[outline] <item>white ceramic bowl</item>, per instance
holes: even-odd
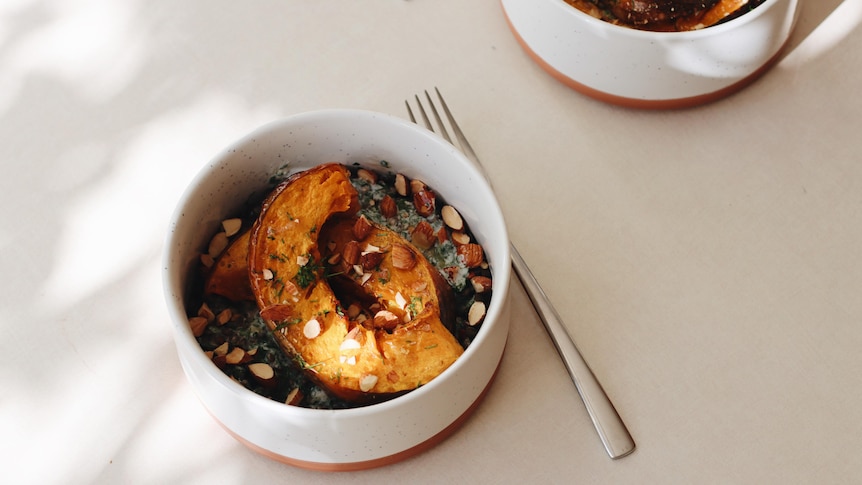
[[[561,0],[502,0],[502,6],[513,33],[529,55],[541,66],[560,81],[582,93],[609,103],[630,107],[659,109],[688,107],[716,100],[737,91],[751,82],[764,72],[776,61],[792,30],[799,10],[800,0],[767,0],[755,9],[727,22],[698,30],[682,32],[650,32],[612,24],[593,17]]]
[[[213,417],[241,442],[266,456],[301,467],[325,470],[352,470],[379,466],[411,456],[436,443],[456,429],[480,401],[489,386],[502,357],[509,326],[507,296],[510,274],[510,256],[505,223],[493,192],[477,170],[452,145],[421,127],[388,115],[362,111],[332,110],[301,114],[268,124],[231,145],[203,168],[182,197],[171,222],[164,255],[164,285],[180,362],[194,390]],[[222,219],[235,213],[251,193],[266,187],[268,178],[287,161],[296,172],[325,162],[364,163],[379,168],[378,160],[388,160],[393,170],[423,180],[449,203],[458,208],[484,249],[493,272],[494,292],[481,330],[463,355],[441,375],[419,389],[389,401],[360,408],[341,410],[318,410],[285,405],[260,396],[231,380],[205,355],[190,330],[184,296],[191,269]]]

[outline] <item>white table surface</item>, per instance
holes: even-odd
[[[681,111],[633,111],[592,101],[557,82],[529,59],[509,32],[498,0],[231,1],[225,0],[4,0],[0,6],[0,215],[0,306],[0,460],[4,483],[782,483],[858,483],[862,476],[862,214],[862,0],[806,0],[786,54],[776,67],[743,92],[709,105]],[[555,351],[519,285],[512,285],[513,325],[496,384],[471,419],[445,442],[405,462],[364,472],[329,474],[298,469],[257,456],[227,435],[197,401],[179,366],[162,293],[160,256],[170,213],[189,179],[223,146],[265,122],[290,114],[322,108],[359,108],[403,115],[406,96],[438,85],[493,177],[514,240],[544,286],[638,443],[636,453],[617,461],[608,459]]]

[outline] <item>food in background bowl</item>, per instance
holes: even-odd
[[[262,203],[252,202],[242,216],[226,219],[201,256],[202,282],[192,296],[190,322],[201,346],[222,370],[254,392],[288,404],[319,408],[344,408],[388,400],[430,382],[458,358],[479,330],[492,294],[492,276],[482,250],[455,207],[448,205],[425,183],[388,170],[385,161],[376,169],[330,163],[293,174],[275,187]]]
[[[504,352],[509,327],[508,294],[510,271],[509,241],[499,204],[480,172],[452,145],[424,128],[386,114],[352,110],[327,110],[296,115],[263,126],[234,143],[214,157],[192,181],[176,207],[165,244],[163,273],[166,301],[172,323],[178,356],[186,377],[205,408],[235,439],[267,457],[305,468],[343,471],[376,467],[403,460],[433,446],[455,431],[477,409],[491,384]],[[204,353],[188,317],[197,313],[200,302],[192,302],[194,268],[200,264],[202,250],[212,242],[212,235],[227,229],[234,236],[216,237],[216,246],[227,245],[224,251],[238,255],[249,246],[232,242],[244,237],[243,218],[255,219],[242,208],[257,206],[273,189],[272,175],[289,162],[289,173],[304,172],[337,160],[353,170],[355,164],[423,181],[445,203],[456,208],[482,248],[493,282],[493,296],[488,302],[481,326],[458,358],[430,382],[392,399],[347,409],[321,409],[289,405],[249,390],[218,367],[232,350],[219,357]],[[216,330],[228,315],[212,308]],[[276,341],[272,343],[272,355],[286,355]],[[271,333],[266,324],[248,332]],[[256,301],[247,300],[251,312],[259,312]],[[237,351],[230,360],[249,358]],[[382,159],[391,164],[383,170],[379,164]],[[248,346],[242,352],[261,353]],[[230,277],[221,286],[231,286]],[[261,371],[262,381],[269,375]]]
[[[683,31],[704,28],[735,18],[763,3],[766,0],[564,0],[569,4],[595,17],[611,23],[647,30],[660,31]]]

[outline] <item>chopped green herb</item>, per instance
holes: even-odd
[[[295,316],[295,318],[289,319],[284,321],[277,325],[273,330],[278,331],[289,326],[294,325],[301,322],[303,320]]]
[[[313,255],[309,254],[308,256],[308,262],[304,265],[299,267],[299,269],[294,279],[300,287],[300,288],[305,289],[313,283],[317,278],[318,271],[321,267],[315,262]]]
[[[283,263],[288,261],[288,257],[286,255],[282,254],[270,254],[269,257],[272,260],[277,260]]]
[[[422,298],[417,296],[411,296],[410,302],[407,306],[406,310],[410,313],[411,316],[415,316],[419,314],[423,307],[422,302]]]

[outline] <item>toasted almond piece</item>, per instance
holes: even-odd
[[[441,210],[441,216],[445,224],[453,230],[455,231],[459,231],[463,230],[464,226],[462,217],[456,209],[450,205],[444,205]]]
[[[483,293],[492,289],[492,281],[489,277],[477,275],[470,278],[471,283],[476,293]]]
[[[469,235],[463,232],[453,232],[451,235],[451,239],[454,244],[458,246],[470,243],[471,239]]]
[[[294,309],[292,305],[286,304],[275,304],[261,310],[260,314],[263,319],[273,322],[284,322],[294,317]],[[286,328],[282,326],[282,331],[285,332]]]
[[[295,406],[299,405],[302,400],[303,396],[299,388],[294,388],[289,392],[284,404]]]
[[[378,174],[376,172],[363,168],[357,169],[357,176],[362,179],[372,184],[377,183],[378,178]]]
[[[213,354],[216,356],[224,356],[228,353],[229,349],[229,345],[228,342],[224,342],[213,350]]]
[[[358,241],[352,240],[347,243],[342,251],[342,258],[347,264],[352,265],[356,265],[359,261],[361,251]]]
[[[340,351],[357,350],[361,348],[361,345],[357,339],[347,337],[343,340],[341,344],[339,349]]]
[[[309,339],[313,339],[320,335],[321,331],[321,326],[320,322],[316,319],[312,318],[313,319],[308,320],[303,328],[303,333],[305,337]]]
[[[246,350],[246,354],[249,356],[253,356],[256,355],[258,351],[258,346],[247,351]]]
[[[371,253],[382,253],[382,252],[381,248],[372,244],[367,244],[363,250],[361,254],[361,255],[365,255]]]
[[[225,356],[223,355],[221,356],[215,355],[212,359],[212,361],[218,368],[223,369],[226,367]]]
[[[465,265],[471,268],[480,266],[484,259],[483,249],[481,245],[473,243],[457,246],[457,253],[462,259]]]
[[[215,318],[215,314],[210,308],[207,303],[203,303],[199,308],[198,312],[198,316],[206,318],[207,323],[211,323]]]
[[[369,392],[377,384],[378,378],[376,375],[368,374],[361,377],[359,381],[360,390],[364,392]]]
[[[218,232],[210,241],[207,252],[212,258],[216,258],[227,248],[228,244],[228,239],[227,235],[223,232]]]
[[[350,330],[345,337],[345,340],[352,339],[356,340],[359,344],[361,346],[365,339],[365,335],[362,331],[362,326],[356,326]],[[358,315],[361,317],[364,315]]]
[[[252,363],[248,364],[248,368],[253,377],[262,385],[268,388],[274,387],[278,381],[273,368],[269,364],[262,362]]]
[[[415,191],[413,193],[413,203],[418,214],[424,217],[429,217],[434,214],[436,206],[435,203],[436,196],[431,190],[426,188],[425,190]]]
[[[231,309],[227,308],[220,312],[216,317],[216,321],[221,325],[225,325],[227,323],[232,319],[233,313]]]
[[[273,368],[269,364],[261,362],[256,363],[252,363],[248,365],[249,371],[256,377],[261,380],[266,381],[273,379],[275,374]]]
[[[413,249],[403,244],[396,244],[398,243],[392,245],[391,251],[392,265],[397,269],[408,271],[414,268],[417,263],[417,256]]]
[[[229,353],[225,355],[225,362],[228,364],[239,364],[244,359],[246,355],[245,350],[239,347],[234,347]]]
[[[397,214],[397,205],[394,198],[388,195],[387,194],[380,202],[379,208],[382,215],[387,218],[394,218]]]
[[[414,193],[420,191],[424,190],[428,187],[425,183],[418,179],[411,179],[410,182],[409,187],[410,185],[410,191]]]
[[[486,313],[486,304],[480,301],[475,301],[471,306],[468,312],[468,325],[474,326],[481,322],[484,318]]]
[[[237,234],[240,230],[242,226],[242,220],[239,218],[230,218],[222,221],[222,227],[227,237],[231,237]]]
[[[384,255],[382,252],[364,252],[360,257],[360,263],[364,271],[369,271],[379,266],[378,265],[382,262]]]
[[[373,322],[374,327],[389,331],[394,330],[400,322],[399,317],[393,313],[387,310],[381,310],[374,315]]]
[[[394,186],[397,193],[401,196],[407,196],[409,192],[410,185],[408,182],[406,177],[403,174],[399,173],[395,176]]]
[[[354,237],[357,241],[361,241],[368,237],[372,230],[373,230],[373,226],[369,220],[363,215],[357,219],[352,228],[352,233]]]
[[[194,336],[198,337],[202,335],[209,322],[205,317],[196,316],[189,319],[189,323]]]
[[[328,264],[333,266],[337,264],[341,261],[342,255],[339,253],[333,253],[335,254],[331,255],[327,261]]]
[[[426,220],[421,220],[411,233],[411,242],[418,247],[423,250],[431,248],[435,243],[437,239],[432,226]]]
[[[408,303],[407,299],[404,297],[400,291],[398,291],[395,296],[395,301],[399,308],[404,309],[407,307]]]

